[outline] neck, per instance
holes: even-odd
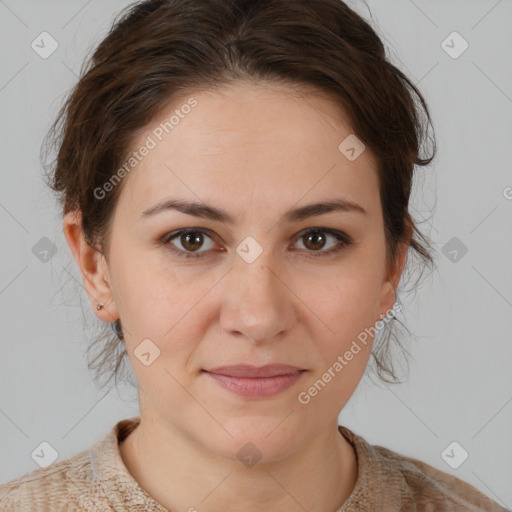
[[[250,467],[233,460],[222,457],[200,445],[181,431],[168,424],[151,419],[147,420],[141,416],[140,424],[119,446],[122,458],[128,470],[143,489],[166,509],[205,512],[220,510],[230,512],[249,508],[255,512],[278,509],[282,512],[295,512],[299,510],[314,512],[337,511],[351,494],[357,479],[357,461],[353,447],[338,431],[337,422],[333,423],[328,431],[323,432],[298,451],[279,461],[259,462]]]

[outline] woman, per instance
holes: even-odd
[[[503,511],[502,507],[465,482],[422,462],[369,443],[338,423],[338,415],[353,394],[373,354],[382,377],[396,377],[383,349],[378,356],[372,348],[376,333],[391,327],[399,306],[396,293],[410,250],[432,264],[429,241],[419,232],[408,211],[414,165],[427,166],[435,155],[428,109],[419,91],[385,56],[383,45],[371,26],[339,0],[147,0],[129,7],[96,51],[53,126],[59,153],[48,184],[60,195],[65,235],[98,318],[113,325],[116,334],[92,365],[102,376],[111,361],[117,378],[125,348],[138,381],[140,417],[119,421],[103,440],[88,450],[0,486],[1,510],[188,511],[250,510],[257,511]]]

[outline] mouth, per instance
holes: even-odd
[[[292,386],[299,381],[307,370],[302,369],[294,366],[277,364],[258,367],[247,365],[226,366],[214,368],[210,370],[203,370],[204,374],[223,388],[238,395],[253,398],[266,398],[279,394]]]

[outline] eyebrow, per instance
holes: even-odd
[[[166,211],[172,210],[176,210],[186,214],[205,219],[222,222],[228,224],[235,224],[235,217],[225,211],[215,207],[200,203],[176,199],[168,199],[143,211],[141,215],[140,219],[147,218]],[[297,222],[315,216],[337,211],[344,212],[354,212],[367,215],[366,210],[358,204],[345,199],[333,199],[333,200],[314,203],[289,210],[283,215],[283,220],[289,222]]]

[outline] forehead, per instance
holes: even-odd
[[[138,152],[144,144],[152,147],[139,161],[129,176],[122,195],[126,207],[140,212],[168,195],[204,200],[213,199],[225,204],[245,202],[246,208],[253,200],[261,208],[264,200],[270,204],[294,204],[307,194],[311,200],[337,192],[352,201],[374,198],[378,188],[375,160],[368,149],[354,161],[350,161],[340,152],[339,145],[352,134],[350,125],[341,107],[329,96],[309,93],[305,95],[298,88],[279,85],[241,83],[216,89],[185,95],[167,105],[153,121],[139,133],[131,149]]]

